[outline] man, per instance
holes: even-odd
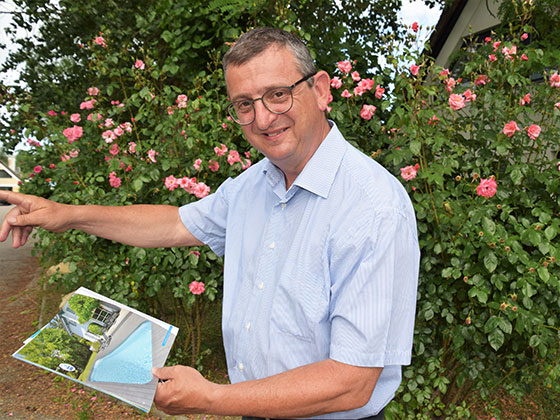
[[[11,229],[15,248],[25,242],[33,225],[59,232],[73,228],[138,247],[209,245],[218,255],[225,255],[223,314],[223,336],[231,385],[218,385],[205,380],[194,368],[176,366],[153,370],[161,380],[154,400],[157,407],[171,414],[196,413],[282,418],[382,419],[384,406],[390,401],[401,381],[401,365],[410,364],[419,258],[416,227],[412,205],[400,183],[381,166],[349,145],[326,115],[330,83],[328,73],[316,70],[306,46],[296,37],[278,29],[258,28],[242,36],[223,61],[232,117],[240,125],[247,141],[267,157],[234,179],[226,180],[214,194],[178,209],[168,206],[129,206],[125,207],[69,206],[27,196],[8,194],[4,197],[18,206],[5,220],[0,231],[0,240],[5,240]]]

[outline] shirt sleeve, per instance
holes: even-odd
[[[331,323],[331,334],[330,357],[335,360],[357,366],[381,367],[391,365],[410,365],[414,326],[419,264],[419,251],[415,219],[413,215],[391,209],[377,212],[369,224],[370,229],[357,228],[348,235],[342,246],[333,253],[331,260]]]
[[[228,209],[227,190],[231,183],[232,179],[228,179],[222,183],[216,192],[195,202],[190,203],[179,208],[179,213],[182,221],[186,228],[198,239],[202,242],[210,246],[213,252],[220,256],[224,255],[225,246],[226,228]]]

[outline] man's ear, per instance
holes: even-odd
[[[315,75],[314,80],[314,89],[316,93],[318,106],[321,111],[326,111],[329,101],[330,93],[330,78],[329,74],[325,71],[321,70]]]

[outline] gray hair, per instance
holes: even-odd
[[[222,63],[224,74],[229,66],[239,66],[246,63],[263,52],[271,46],[286,47],[290,49],[294,56],[296,61],[296,66],[303,76],[316,73],[316,68],[307,46],[303,42],[299,37],[295,35],[278,28],[266,27],[260,27],[243,34],[223,57]]]

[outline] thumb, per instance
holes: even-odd
[[[152,374],[156,377],[161,380],[166,380],[170,379],[173,375],[172,374],[172,368],[170,367],[164,367],[160,368],[156,367],[152,367]]]
[[[7,221],[10,225],[15,226],[38,226],[38,222],[34,219],[36,219],[32,213],[28,213],[30,214],[22,214],[18,215],[14,214],[10,215],[7,217]]]

